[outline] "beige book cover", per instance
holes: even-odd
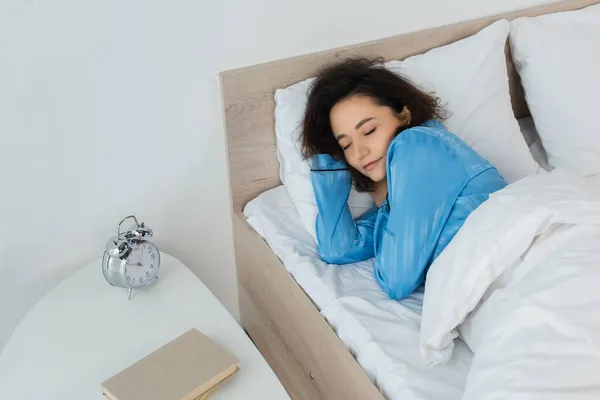
[[[111,400],[191,400],[202,398],[207,395],[221,382],[237,371],[238,367],[238,360],[227,351],[196,329],[191,329],[148,355],[101,384],[101,388],[105,396]]]

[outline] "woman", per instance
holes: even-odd
[[[319,254],[325,262],[336,264],[345,264],[374,257],[374,271],[378,282],[387,295],[398,300],[406,297],[424,282],[426,271],[452,239],[470,213],[489,197],[491,193],[506,186],[506,182],[495,168],[456,136],[446,130],[440,122],[442,111],[436,98],[422,92],[405,80],[383,67],[378,60],[351,59],[324,69],[311,87],[302,132],[303,155],[312,160],[312,182],[318,208],[316,227]],[[355,221],[352,217],[347,204],[353,182],[358,191],[370,192],[377,206]]]

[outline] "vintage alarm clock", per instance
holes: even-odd
[[[111,238],[107,243],[102,262],[102,269],[105,278],[111,285],[128,289],[128,299],[131,298],[132,290],[145,287],[158,278],[158,273],[160,265],[160,253],[157,247],[148,240],[153,234],[151,229],[139,222],[133,214],[124,218],[118,225],[117,236]],[[128,231],[121,232],[121,225],[131,217],[135,223]]]

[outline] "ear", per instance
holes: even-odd
[[[405,127],[410,125],[412,118],[411,113],[407,106],[404,106],[401,112],[396,114],[397,115],[398,120],[399,118],[400,126]]]

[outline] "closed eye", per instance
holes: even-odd
[[[376,128],[374,128],[363,135],[367,136],[375,132]]]
[[[351,145],[351,143],[347,145],[342,147],[344,151],[348,149]]]

